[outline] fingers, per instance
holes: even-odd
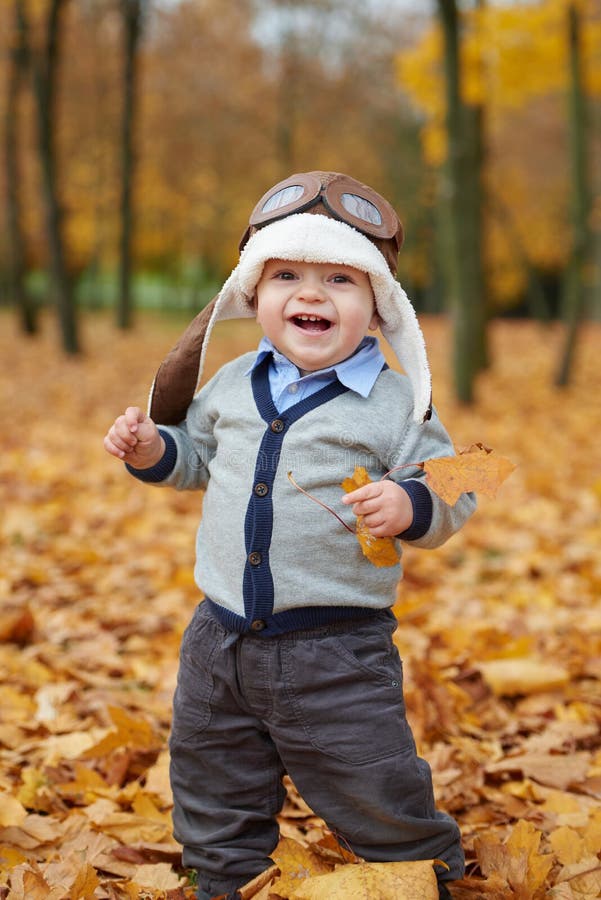
[[[146,414],[138,407],[128,407],[123,415],[119,416],[110,428],[104,439],[105,450],[112,455],[122,459],[126,454],[132,452],[138,443],[139,438],[136,434],[138,430],[138,426],[146,420]]]
[[[375,537],[393,536],[401,533],[407,529],[413,520],[413,506],[406,491],[396,483],[387,480],[368,484],[344,496],[341,501],[347,505],[352,504],[352,510],[355,515],[363,517],[364,524]]]
[[[342,501],[345,505],[352,505],[352,510],[355,515],[361,515],[366,516],[379,510],[381,506],[383,498],[383,489],[382,484],[378,482],[374,482],[364,486],[343,496]]]
[[[138,429],[138,424],[144,422],[147,417],[145,413],[138,407],[128,407],[125,412],[124,417],[125,421],[128,426],[131,433],[134,434]]]

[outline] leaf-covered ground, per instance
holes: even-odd
[[[180,636],[198,599],[190,574],[200,495],[153,490],[135,482],[101,448],[107,426],[127,403],[144,404],[154,369],[178,332],[178,323],[148,318],[130,335],[117,334],[104,317],[85,320],[86,355],[79,360],[62,357],[51,321],[40,338],[25,342],[6,313],[0,317],[0,485],[0,673],[0,898],[180,898],[193,896],[171,835],[166,745]],[[438,551],[406,550],[406,578],[399,590],[397,644],[405,662],[408,710],[419,747],[433,767],[439,801],[462,825],[469,875],[451,891],[458,900],[517,898],[593,898],[601,895],[601,472],[600,461],[601,327],[590,325],[582,336],[573,386],[560,393],[550,386],[560,340],[559,330],[530,323],[499,322],[491,330],[494,367],[480,382],[476,407],[463,410],[452,400],[448,382],[448,331],[443,320],[425,321],[438,407],[458,447],[481,441],[518,465],[495,499],[481,499],[479,511],[460,534]],[[430,871],[378,871],[350,863],[333,871],[342,854],[290,785],[276,861],[283,875],[249,888],[246,897],[435,898]],[[209,369],[256,343],[254,326],[238,323],[222,326],[212,346]]]

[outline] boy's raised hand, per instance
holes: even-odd
[[[369,483],[343,496],[341,501],[346,505],[352,505],[353,514],[364,516],[364,523],[374,537],[392,537],[401,533],[411,526],[413,519],[413,506],[407,492],[399,485],[388,479]]]
[[[108,453],[126,462],[133,467],[142,469],[149,468],[159,462],[165,451],[165,444],[155,423],[144,411],[137,407],[128,407],[123,415],[118,417],[108,431],[104,439],[104,447]]]

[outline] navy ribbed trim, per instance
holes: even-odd
[[[417,540],[427,533],[431,525],[433,513],[433,505],[432,498],[428,489],[424,484],[419,481],[409,479],[398,484],[407,492],[411,501],[413,509],[413,521],[411,526],[403,532],[396,536],[400,539],[407,541]]]
[[[382,613],[383,609],[370,607],[326,606],[302,607],[264,616],[259,619],[260,628],[251,626],[258,619],[247,620],[206,597],[203,602],[207,604],[211,613],[228,631],[253,634],[260,637],[270,637],[294,631],[306,630],[344,622],[373,617]]]
[[[247,556],[243,577],[243,594],[246,623],[273,618],[274,587],[269,558],[273,524],[272,490],[284,438],[291,425],[307,413],[348,390],[346,386],[337,381],[332,382],[317,392],[279,413],[273,401],[270,391],[268,369],[271,357],[267,356],[252,372],[252,389],[257,408],[262,418],[267,424],[258,452],[251,493],[245,517],[245,544]]]
[[[165,443],[165,451],[162,457],[154,466],[144,469],[138,469],[133,467],[126,463],[126,467],[129,472],[140,481],[148,483],[157,483],[166,479],[171,473],[176,465],[177,457],[177,446],[175,441],[171,434],[163,430],[158,429]]]

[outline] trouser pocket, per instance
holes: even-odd
[[[395,754],[406,753],[408,766],[415,765],[415,744],[405,716],[402,664],[391,637],[391,627],[387,621],[378,619],[342,633],[293,641],[282,655],[282,671],[288,696],[302,730],[315,749],[345,763],[358,764],[373,762]]]

